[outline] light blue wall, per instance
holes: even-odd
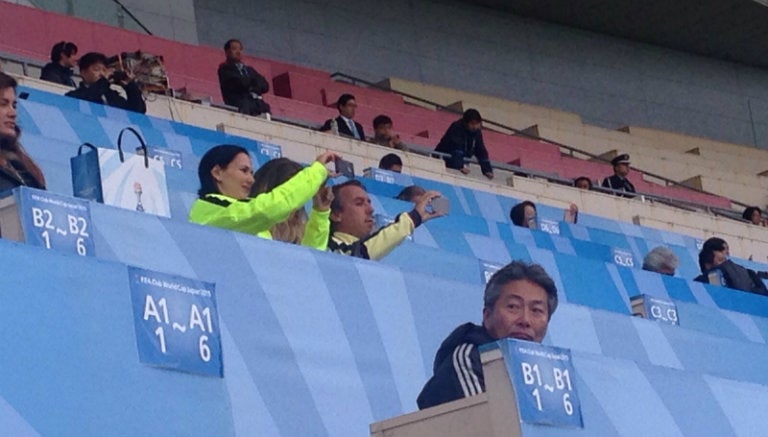
[[[451,1],[392,0],[385,3],[369,0],[338,2],[310,0],[194,0],[200,43],[218,47],[229,37],[240,37],[251,54],[311,66],[330,71],[340,71],[374,80],[394,76],[505,97],[513,100],[562,109],[580,114],[586,122],[612,128],[628,124],[657,128],[768,148],[768,72],[762,70],[504,14]]]

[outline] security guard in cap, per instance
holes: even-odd
[[[630,158],[628,154],[623,154],[616,157],[611,161],[614,171],[614,175],[610,177],[605,178],[602,183],[602,187],[608,188],[629,193],[635,193],[636,191],[634,185],[625,177],[629,174],[630,168]],[[624,196],[627,197],[634,197],[632,196]]]

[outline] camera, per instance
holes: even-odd
[[[120,83],[128,79],[128,74],[122,70],[118,70],[113,72],[113,73],[109,78],[110,82],[115,83]]]

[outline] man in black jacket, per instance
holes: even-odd
[[[720,238],[713,237],[705,241],[699,255],[699,263],[702,274],[695,278],[695,281],[717,285],[721,285],[726,287],[759,294],[768,295],[768,289],[761,279],[760,274],[737,264],[729,259],[729,248],[727,242]]]
[[[540,343],[546,334],[549,321],[558,304],[557,290],[554,282],[541,266],[517,261],[513,261],[493,275],[486,286],[484,297],[483,322],[481,326],[470,323],[464,324],[455,329],[441,345],[436,354],[433,369],[434,374],[424,387],[417,399],[418,407],[422,409],[485,392],[485,384],[478,346],[504,338],[513,338]]]
[[[78,48],[74,43],[62,41],[53,46],[51,52],[51,62],[45,65],[42,69],[40,79],[72,87],[76,87],[73,78],[73,69],[77,64],[78,60],[77,56]]]
[[[482,124],[482,117],[476,109],[467,109],[461,119],[452,123],[440,141],[435,150],[451,155],[445,158],[446,168],[458,169],[464,174],[469,174],[470,171],[463,160],[476,156],[480,164],[482,173],[489,179],[493,179],[494,175],[490,162],[488,152],[484,144],[481,128]]]
[[[262,95],[269,91],[269,85],[266,79],[253,68],[242,63],[242,54],[244,49],[242,43],[236,39],[229,39],[224,46],[226,61],[218,66],[218,76],[223,99],[226,104],[237,107],[240,113],[251,115],[258,115],[271,112],[270,105],[263,100]]]
[[[626,178],[630,171],[630,158],[628,154],[623,154],[616,157],[611,161],[614,171],[614,175],[604,179],[602,183],[602,187],[609,188],[614,190],[621,191],[628,193],[635,193],[636,191],[634,185]],[[625,197],[635,197],[628,195],[622,195]]]
[[[65,94],[67,96],[141,113],[146,113],[146,107],[140,88],[129,74],[122,71],[116,71],[109,77],[106,65],[106,55],[92,51],[82,56],[78,63],[82,80],[78,88]],[[113,84],[121,86],[125,91],[127,99],[122,97],[118,92],[109,87]]]
[[[355,98],[352,94],[345,93],[339,97],[336,104],[339,116],[334,119],[328,119],[319,130],[324,132],[333,130],[332,125],[335,120],[337,126],[338,134],[365,141],[366,138],[361,124],[353,120],[356,114],[357,104]]]

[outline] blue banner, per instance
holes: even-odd
[[[219,377],[223,377],[220,331],[215,296],[215,284],[133,267],[128,267],[137,345],[141,363],[174,370]]]
[[[181,152],[171,149],[152,146],[147,146],[148,152],[150,158],[163,162],[166,167],[179,169],[183,169],[183,161]],[[142,149],[138,148],[137,153]]]
[[[483,284],[487,284],[490,280],[494,273],[503,268],[503,265],[498,263],[483,260],[479,260],[479,264],[481,275],[481,279]]]
[[[374,167],[365,168],[363,172],[364,176],[379,182],[404,186],[414,185],[411,176],[404,174]]]
[[[617,248],[613,248],[612,251],[613,259],[615,264],[626,267],[635,267],[635,263],[633,254],[629,251],[624,249]]]
[[[512,339],[505,339],[498,342],[504,357],[508,372],[514,386],[521,418],[523,422],[561,427],[583,427],[582,416],[579,399],[575,385],[575,374],[569,349],[546,346],[536,343]]]
[[[633,297],[630,299],[632,303],[637,299],[643,299],[643,307],[646,319],[657,321],[674,325],[679,325],[678,314],[676,304],[670,300],[661,299],[646,295],[639,296]]]
[[[548,219],[541,218],[539,221],[539,229],[550,234],[555,235],[560,235],[560,225],[558,221]]]
[[[16,200],[25,241],[29,244],[76,254],[83,256],[94,256],[94,244],[92,236],[91,218],[89,205],[88,201],[60,195],[45,191],[21,186],[16,193]]]
[[[282,151],[281,146],[273,144],[266,143],[259,141],[257,145],[258,154],[261,156],[266,157],[266,160],[262,161],[261,159],[258,159],[258,162],[265,162],[274,159],[282,157]]]

